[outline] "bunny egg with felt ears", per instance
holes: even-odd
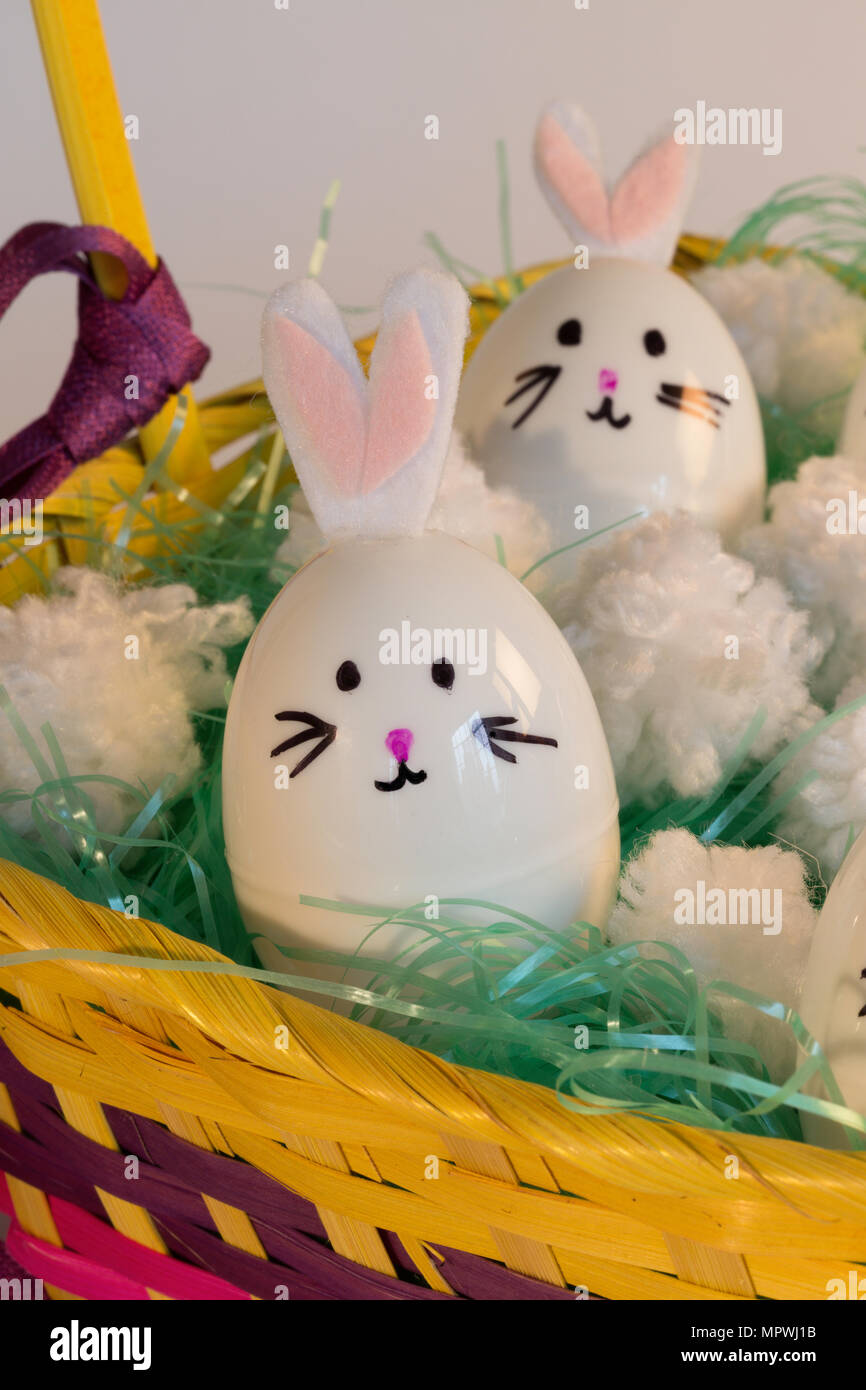
[[[587,259],[549,274],[519,295],[484,335],[466,369],[457,408],[457,425],[493,485],[508,484],[537,505],[551,527],[558,546],[642,512],[685,509],[728,539],[762,519],[766,481],[763,435],[757,399],[746,364],[726,326],[703,296],[667,267],[673,255],[694,176],[696,151],[667,135],[638,157],[610,196],[602,181],[595,129],[580,108],[558,102],[544,113],[536,133],[536,167],[542,187],[577,247],[586,247]]]
[[[618,803],[609,753],[589,687],[558,627],[508,570],[456,538],[424,529],[447,451],[467,321],[467,299],[454,277],[427,270],[397,278],[387,294],[368,384],[338,312],[319,284],[307,280],[279,290],[266,308],[263,338],[265,383],[303,487],[329,548],[294,575],[270,606],[247,647],[230,699],[223,757],[223,805],[227,856],[241,913],[267,963],[292,969],[272,948],[277,943],[386,957],[404,945],[412,929],[378,931],[365,943],[366,917],[301,904],[300,895],[393,910],[453,896],[497,903],[560,930],[579,918],[604,923],[619,869]]]

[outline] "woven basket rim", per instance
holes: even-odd
[[[3,966],[3,956],[25,950],[88,950],[182,961],[211,961],[233,964],[227,956],[158,924],[76,898],[68,889],[8,861],[0,860],[0,986],[19,997],[23,986],[50,989],[72,1000],[101,1003],[121,996],[137,1007],[170,1012],[198,1032],[201,1043],[212,1042],[240,1061],[270,1070],[326,1081],[364,1098],[373,1106],[412,1120],[435,1121],[470,1137],[569,1160],[576,1136],[605,1145],[633,1141],[660,1154],[672,1146],[736,1152],[759,1165],[770,1155],[801,1155],[807,1148],[834,1185],[863,1176],[866,1154],[822,1149],[793,1140],[728,1132],[655,1119],[636,1112],[595,1113],[574,1103],[565,1106],[551,1088],[453,1063],[267,984],[237,975],[190,974],[73,960]],[[284,1055],[274,1046],[274,1029],[287,1025],[291,1048]],[[15,1030],[7,1011],[0,1032]],[[279,1066],[295,1046],[291,1067]],[[15,1038],[6,1038],[15,1053]]]

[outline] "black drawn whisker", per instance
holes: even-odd
[[[270,756],[273,757],[298,745],[320,736],[319,732],[315,729],[307,729],[290,737],[273,749]]]
[[[658,394],[656,400],[661,403],[683,412],[710,425],[714,428],[719,429],[720,425],[718,420],[712,416],[686,404],[680,399],[670,397]]]
[[[664,404],[700,419],[717,428],[723,415],[723,407],[728,407],[731,403],[729,398],[719,393],[692,386],[662,382],[656,400]]]
[[[557,365],[542,364],[522,371],[516,376],[515,381],[524,383],[505,400],[505,406],[512,404],[526,393],[538,388],[538,394],[523,413],[512,424],[512,429],[518,428],[539,406],[558,378],[562,369]]]
[[[695,404],[704,404],[710,406],[713,401],[718,402],[720,406],[728,406],[732,403],[729,398],[719,393],[696,387],[662,382],[659,388],[662,393],[672,397],[689,401]],[[713,409],[718,410],[718,406],[712,406]]]
[[[516,723],[516,717],[502,716],[493,716],[476,720],[472,727],[472,732],[482,745],[486,746],[494,756],[514,764],[518,761],[514,754],[498,746],[497,740],[534,745],[543,745],[558,748],[558,741],[552,738],[521,732],[504,727]]]
[[[337,731],[337,727],[308,712],[287,710],[278,712],[274,717],[278,720],[305,723],[309,726],[277,745],[271,752],[270,756],[274,757],[290,749],[313,739],[319,739],[317,743],[301,760],[290,773],[290,779],[302,771],[334,741]]]

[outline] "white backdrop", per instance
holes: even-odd
[[[268,291],[285,276],[274,269],[274,244],[289,245],[293,272],[305,270],[326,188],[334,175],[343,179],[323,280],[343,304],[374,304],[388,275],[432,256],[422,245],[422,232],[433,228],[451,250],[488,271],[500,270],[494,143],[507,140],[512,183],[514,254],[520,263],[564,254],[563,235],[534,184],[530,162],[531,132],[539,109],[552,96],[576,97],[597,117],[611,172],[617,173],[649,132],[699,100],[721,107],[782,108],[784,149],[776,159],[751,146],[707,148],[689,229],[723,234],[783,182],[826,171],[866,176],[866,4],[858,0],[594,0],[580,11],[571,0],[292,0],[286,12],[269,0],[101,0],[122,109],[140,119],[140,137],[132,148],[156,244],[185,292],[198,332],[214,349],[204,388],[213,390],[257,374],[260,300],[251,295],[196,287],[210,283]],[[30,219],[74,220],[77,216],[26,0],[4,0],[0,12],[0,241]],[[0,438],[42,411],[57,383],[70,346],[74,305],[70,276],[32,286],[0,325]],[[440,119],[439,141],[424,139],[424,120],[433,113]]]

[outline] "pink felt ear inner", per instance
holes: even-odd
[[[281,358],[284,399],[289,403],[292,419],[303,436],[302,446],[327,473],[338,491],[351,495],[359,490],[364,462],[366,425],[364,404],[350,375],[329,350],[307,331],[289,318],[275,318],[277,348]],[[287,436],[290,452],[297,441]]]
[[[366,449],[362,470],[360,491],[366,494],[374,490],[394,474],[419,451],[429,437],[436,417],[436,401],[429,396],[429,378],[433,375],[430,353],[417,312],[412,310],[392,324],[387,324],[381,331],[374,352],[372,368],[370,413]]]
[[[617,243],[626,244],[639,240],[654,231],[669,218],[682,194],[687,168],[687,150],[670,135],[637,159],[621,179],[611,200],[611,217],[613,236]]]
[[[536,156],[542,173],[576,222],[594,237],[603,242],[610,242],[613,238],[610,207],[607,192],[599,175],[587,157],[573,142],[552,113],[548,112],[541,118],[536,135]]]

